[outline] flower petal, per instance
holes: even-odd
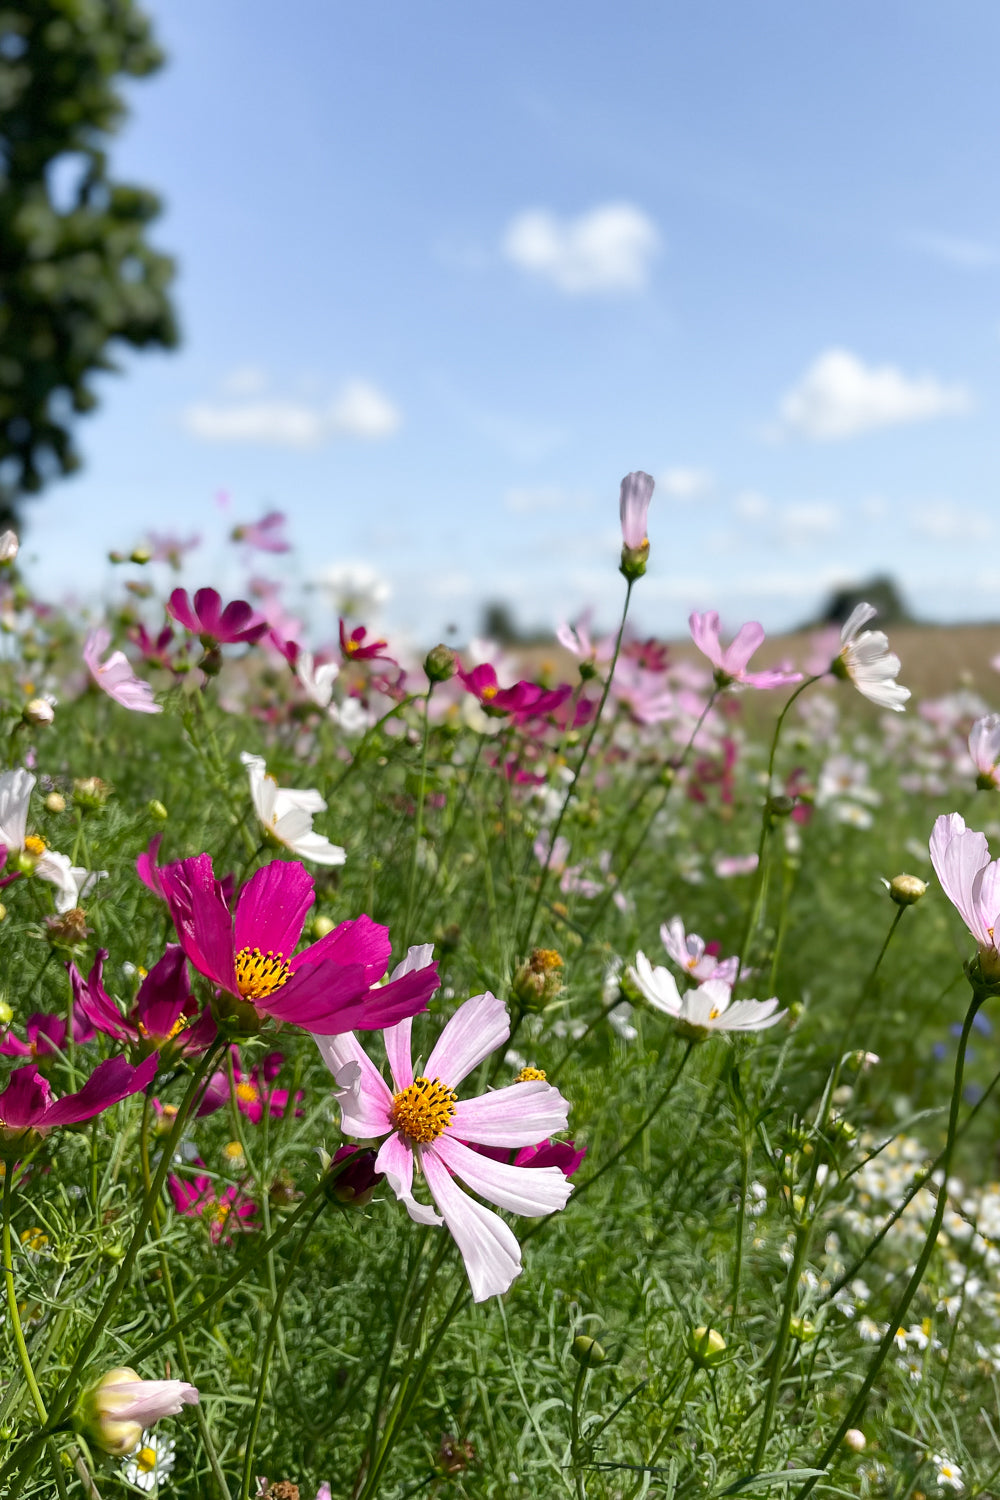
[[[429,1056],[425,1069],[427,1078],[438,1078],[450,1087],[454,1088],[481,1062],[508,1038],[510,1030],[509,1018],[505,1004],[487,991],[464,1002],[446,1024]]]
[[[384,1142],[374,1163],[374,1171],[384,1173],[389,1185],[414,1222],[426,1225],[440,1225],[443,1221],[430,1206],[420,1202],[412,1195],[412,1185],[414,1161],[413,1149],[401,1136],[398,1131],[394,1131]]]
[[[448,1129],[457,1139],[478,1144],[517,1147],[537,1144],[541,1140],[566,1129],[569,1105],[556,1088],[541,1079],[516,1083],[473,1099],[459,1101]]]
[[[454,1182],[444,1163],[429,1148],[421,1152],[421,1164],[432,1195],[461,1253],[475,1301],[480,1302],[507,1291],[521,1269],[520,1247],[511,1229],[500,1217],[468,1197]]]
[[[344,1133],[365,1140],[379,1138],[392,1129],[391,1118],[392,1094],[377,1069],[351,1032],[333,1036],[314,1035],[314,1040],[337,1086],[336,1095],[341,1114],[341,1127]]]
[[[504,1209],[528,1217],[541,1217],[564,1207],[573,1186],[557,1167],[531,1169],[500,1162],[475,1151],[454,1137],[449,1130],[434,1142],[433,1151],[456,1176],[460,1177],[478,1195]]]
[[[236,953],[247,947],[290,957],[300,938],[306,914],[314,901],[314,879],[299,863],[274,860],[257,871],[242,888],[236,905],[234,945]]]

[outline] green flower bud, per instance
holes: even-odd
[[[692,1329],[688,1336],[688,1351],[695,1365],[701,1368],[710,1368],[720,1363],[725,1355],[727,1347],[725,1339],[717,1330],[703,1326]]]
[[[159,821],[166,821],[168,818],[168,811],[164,804],[157,799],[152,799],[147,805],[147,811],[151,816]]]
[[[587,1335],[581,1334],[575,1338],[571,1347],[572,1357],[580,1364],[588,1367],[592,1367],[602,1364],[607,1358],[605,1348],[595,1339]]]
[[[442,642],[427,653],[424,662],[424,670],[430,683],[437,683],[446,681],[454,676],[457,665],[457,659],[454,651]]]
[[[898,905],[902,907],[912,905],[921,899],[928,889],[927,883],[915,876],[903,873],[896,876],[888,884],[888,889],[891,899]]]

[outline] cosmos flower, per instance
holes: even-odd
[[[748,622],[743,625],[728,647],[722,648],[720,636],[720,622],[718,612],[708,611],[704,613],[692,612],[689,618],[690,632],[695,645],[712,664],[715,669],[717,682],[720,687],[735,683],[760,689],[767,689],[794,684],[802,681],[802,674],[773,669],[757,672],[746,671],[749,660],[765,638],[763,627],[757,622]]]
[[[118,1040],[130,1043],[138,1055],[145,1055],[153,1049],[170,1052],[173,1057],[195,1055],[203,1051],[215,1039],[217,1028],[208,1009],[202,1010],[191,989],[184,950],[178,945],[168,945],[165,954],[143,978],[133,1004],[125,1014],[107,993],[103,983],[103,965],[108,956],[107,950],[99,950],[86,981],[73,962],[67,965],[76,1007],[94,1027]]]
[[[111,698],[126,709],[143,713],[161,713],[163,708],[154,701],[152,686],[137,677],[123,652],[116,650],[102,663],[100,658],[110,645],[111,631],[103,625],[91,631],[87,636],[83,650],[83,659],[95,683]]]
[[[145,1089],[155,1074],[160,1058],[155,1052],[137,1067],[133,1067],[122,1057],[114,1057],[100,1063],[80,1090],[57,1101],[53,1099],[51,1086],[33,1063],[13,1070],[4,1089],[0,1094],[0,1156],[9,1159],[29,1150],[55,1126],[78,1123],[97,1115],[121,1100]]]
[[[640,950],[630,974],[645,997],[655,1008],[674,1018],[678,1033],[690,1040],[703,1040],[713,1032],[752,1031],[768,1028],[782,1019],[787,1011],[775,1012],[779,1002],[775,997],[762,1002],[752,999],[732,1002],[732,987],[721,979],[711,979],[681,994],[671,973],[664,968],[652,966]]]
[[[863,695],[878,705],[901,713],[911,693],[895,681],[901,666],[900,658],[888,650],[888,640],[884,632],[861,630],[878,612],[871,604],[861,603],[854,609],[841,630],[841,648],[830,669],[837,676],[850,679]]]
[[[198,1391],[192,1384],[178,1380],[144,1380],[130,1366],[109,1370],[84,1396],[81,1407],[88,1433],[103,1451],[121,1456],[131,1452],[143,1440],[145,1428],[166,1416],[179,1414],[185,1405],[199,1403]]]
[[[620,491],[620,518],[624,547],[635,552],[648,545],[647,528],[648,511],[655,485],[654,478],[642,471],[633,471],[622,480]]]
[[[516,1083],[473,1099],[459,1101],[456,1090],[463,1080],[510,1035],[506,1005],[488,992],[465,1001],[446,1024],[428,1058],[422,1075],[414,1076],[410,1042],[411,1022],[405,1021],[385,1032],[384,1039],[393,1085],[390,1089],[353,1035],[315,1038],[337,1084],[343,1132],[364,1140],[385,1138],[375,1164],[416,1223],[446,1224],[457,1243],[477,1302],[506,1291],[521,1270],[520,1248],[509,1226],[477,1199],[528,1217],[541,1217],[565,1206],[571,1187],[559,1166],[527,1167],[493,1161],[473,1147],[528,1147],[565,1128],[569,1104],[551,1084],[539,1079]],[[421,1172],[440,1215],[413,1195],[415,1169]],[[427,949],[411,949],[406,964],[418,965],[429,956]],[[474,1199],[461,1191],[458,1178],[478,1196]]]
[[[28,1017],[25,1028],[27,1040],[23,1042],[10,1032],[5,1033],[0,1044],[0,1056],[33,1058],[53,1056],[66,1050],[67,1036],[67,1023],[65,1017],[56,1014],[35,1012]],[[75,1004],[72,1011],[73,1043],[80,1046],[94,1037],[95,1030]]]
[[[147,853],[136,862],[140,878],[167,903],[182,948],[195,968],[218,986],[217,1010],[253,1031],[269,1016],[325,1035],[351,1029],[376,1029],[422,1011],[439,983],[434,964],[379,987],[391,954],[388,930],[364,915],[343,922],[305,950],[295,954],[307,913],[314,900],[314,881],[301,864],[276,860],[257,871],[240,891],[232,913],[221,882],[215,879],[210,855],[204,854],[158,868]]]
[[[176,1212],[182,1216],[201,1218],[207,1226],[212,1244],[232,1245],[234,1234],[256,1230],[259,1226],[256,1218],[258,1205],[233,1184],[220,1191],[213,1179],[203,1173],[186,1180],[172,1173],[168,1178],[168,1187]],[[195,1165],[204,1166],[200,1161]]]
[[[346,851],[311,829],[314,815],[327,809],[327,803],[318,791],[313,789],[301,791],[279,787],[274,777],[268,774],[262,757],[243,752],[240,757],[248,772],[252,801],[261,824],[271,837],[302,859],[329,866],[343,865],[346,859]]]
[[[500,688],[495,668],[490,663],[483,663],[467,671],[459,664],[458,676],[469,693],[475,696],[488,715],[499,716],[510,713],[519,721],[544,716],[562,705],[573,692],[569,684],[549,691],[523,679],[510,688]]]
[[[57,887],[54,898],[57,913],[64,914],[74,908],[96,881],[106,876],[106,871],[90,872],[81,867],[72,866],[69,857],[48,848],[42,837],[27,834],[27,821],[31,794],[36,782],[34,775],[24,767],[0,773],[0,847],[8,854],[27,855],[31,873]],[[16,875],[5,879],[8,884]]]
[[[195,593],[193,605],[184,589],[178,588],[171,593],[166,607],[169,615],[198,637],[207,648],[224,644],[257,642],[268,628],[268,622],[259,615],[248,602],[241,600],[232,601],[223,608],[220,594],[213,588],[202,588]]]
[[[978,719],[973,725],[968,742],[970,754],[977,772],[977,786],[983,790],[1000,787],[1000,775],[997,768],[1000,763],[1000,714],[993,713]]]
[[[270,511],[259,522],[237,525],[231,533],[232,540],[244,543],[249,547],[271,553],[282,553],[290,551],[290,544],[283,532],[288,520],[283,512]]]
[[[932,865],[945,894],[958,911],[978,946],[980,966],[984,977],[992,981],[1000,978],[1000,961],[995,934],[1000,922],[1000,861],[991,861],[986,834],[967,829],[963,816],[957,813],[938,816],[928,843]]]
[[[706,945],[705,941],[695,933],[686,934],[682,918],[677,915],[660,926],[660,936],[667,954],[682,970],[699,984],[711,979],[720,980],[730,985],[734,984],[739,970],[739,959],[735,956],[719,961],[719,945],[715,943]]]
[[[339,637],[342,654],[345,661],[379,660],[396,665],[395,660],[386,654],[387,641],[383,639],[367,641],[367,628],[360,625],[348,634],[344,618],[339,619]]]
[[[294,669],[298,680],[310,699],[321,709],[329,709],[333,693],[333,685],[340,672],[339,666],[335,662],[317,663],[311,651],[299,650],[294,663]]]

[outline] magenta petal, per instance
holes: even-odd
[[[196,627],[200,633],[216,636],[220,636],[221,596],[214,588],[201,588],[194,595],[194,608],[196,619]]]
[[[186,628],[197,633],[200,628],[198,621],[193,611],[186,590],[177,587],[171,594],[166,606],[167,613]]]
[[[292,954],[300,938],[306,914],[314,901],[314,880],[301,863],[276,860],[258,870],[242,888],[236,905],[235,924],[235,951],[252,947],[286,957]]]
[[[42,1119],[51,1099],[51,1089],[49,1083],[38,1071],[34,1064],[12,1070],[6,1087],[0,1095],[0,1121],[10,1130],[17,1131],[36,1124]]]
[[[319,1036],[387,1028],[426,1009],[428,1000],[438,986],[436,965],[406,975],[383,986],[370,988],[365,970],[356,964],[340,970],[319,967],[299,971],[286,987],[260,1004],[277,1018],[290,1020]]]
[[[67,964],[74,1000],[74,1007],[99,1030],[119,1040],[136,1040],[137,1034],[135,1026],[124,1018],[120,1010],[104,989],[102,975],[103,962],[107,957],[107,950],[100,949],[97,954],[86,982],[72,962]]]
[[[162,887],[182,948],[196,968],[231,993],[236,993],[235,973],[233,957],[232,920],[220,883],[215,880],[210,855],[203,854],[165,867],[160,872]]]
[[[391,945],[388,928],[375,922],[363,913],[358,918],[345,921],[295,957],[292,963],[293,972],[303,967],[329,961],[339,965],[364,965],[372,982],[383,975],[391,955]]]
[[[117,1102],[144,1089],[151,1081],[158,1067],[159,1055],[155,1053],[134,1068],[122,1057],[114,1057],[98,1065],[85,1085],[78,1093],[69,1095],[46,1109],[41,1122],[42,1128],[47,1129],[57,1125],[77,1123],[96,1115]]]
[[[144,978],[137,995],[135,1013],[137,1021],[141,1023],[149,1037],[158,1040],[168,1038],[176,1022],[194,1001],[187,970],[187,957],[179,945],[169,945],[164,955]]]
[[[158,833],[151,840],[147,850],[136,859],[136,868],[140,878],[146,886],[162,899],[165,899],[159,868],[157,864],[158,853],[163,837],[163,833]]]

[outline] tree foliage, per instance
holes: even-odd
[[[160,211],[159,199],[148,190],[110,180],[105,146],[126,112],[117,84],[122,77],[146,77],[163,63],[147,18],[131,0],[25,0],[5,5],[0,1],[0,365],[0,506],[10,513],[22,495],[38,491],[51,477],[80,467],[71,432],[73,417],[97,405],[93,376],[116,368],[109,351],[117,339],[134,347],[172,347],[178,332],[168,293],[175,265],[146,242],[147,225]]]

